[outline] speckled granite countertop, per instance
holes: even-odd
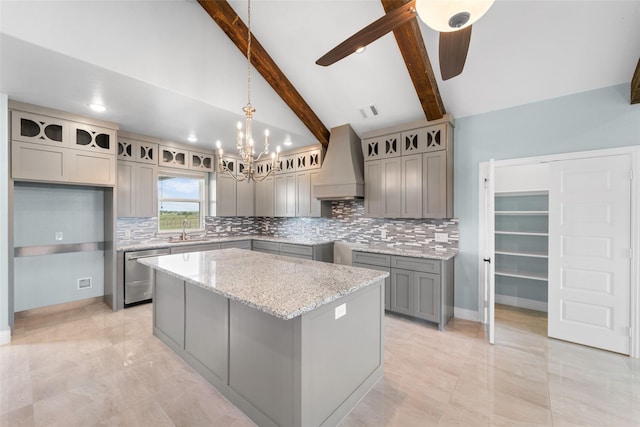
[[[240,249],[224,249],[219,250],[160,256],[140,259],[141,263],[190,283],[219,294],[225,297],[245,304],[282,319],[291,319],[376,282],[388,276],[386,272],[274,255]]]
[[[372,253],[377,253],[389,255],[403,256],[421,258],[444,260],[444,261],[452,259],[458,254],[458,250],[446,249],[438,249],[402,246],[396,246],[390,247],[385,244],[371,244],[367,245],[361,244],[349,244],[353,251],[367,252]]]
[[[116,251],[123,252],[175,247],[173,246],[185,246],[211,244],[228,242],[246,240],[256,240],[298,244],[310,246],[316,245],[333,243],[333,240],[319,239],[309,239],[289,238],[247,235],[249,236],[218,237],[216,238],[196,238],[196,240],[189,240],[182,242],[169,242],[168,238],[152,240],[140,243],[125,245],[119,245]]]

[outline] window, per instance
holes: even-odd
[[[183,175],[172,175],[167,174],[158,176],[159,231],[173,231],[182,230],[184,219],[188,221],[187,228],[200,230],[204,228],[204,222],[206,202],[205,197],[206,192],[205,185],[205,179],[202,177]]]

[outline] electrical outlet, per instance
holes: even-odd
[[[335,318],[336,320],[346,315],[346,303],[343,303],[335,308]]]
[[[227,232],[230,232],[231,230],[231,226],[227,226],[226,229]]]
[[[320,228],[316,226],[315,229],[315,233],[319,235],[320,233]]]
[[[129,238],[131,238],[131,230],[127,229],[124,232],[124,237],[128,239]]]
[[[342,257],[339,255],[337,255],[336,258],[336,263],[338,264],[342,264]]]
[[[61,232],[55,232],[55,240],[58,241],[62,241],[63,239],[63,232],[59,231]]]
[[[383,239],[387,238],[387,231],[383,229],[382,231],[381,229],[381,238]]]
[[[438,242],[444,242],[444,243],[448,242],[448,233],[435,233],[435,241]]]

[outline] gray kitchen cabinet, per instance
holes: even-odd
[[[215,185],[216,189],[216,207],[215,216],[236,216],[237,210],[237,189],[236,182],[233,178],[222,173],[217,173]]]
[[[412,315],[415,313],[414,306],[414,288],[415,290],[414,272],[406,270],[398,269],[391,269],[391,311],[407,315]]]
[[[187,149],[170,146],[161,145],[159,148],[160,154],[159,152],[158,165],[161,167],[167,167],[185,169],[189,169],[188,156],[189,154]]]
[[[401,152],[401,133],[394,133],[392,134],[379,136],[362,140],[363,155],[365,160],[366,161],[399,156]]]
[[[188,161],[189,169],[204,172],[214,172],[214,154],[207,154],[190,151],[189,150],[188,155],[189,163]]]
[[[184,348],[185,316],[185,282],[182,280],[167,274],[155,274],[155,284],[153,288],[153,314],[154,328],[156,328],[172,341],[174,345],[180,348]]]
[[[353,252],[352,259],[352,266],[356,267],[367,268],[390,273],[390,255],[376,254],[362,252]],[[391,277],[389,276],[385,278],[385,310],[391,310]]]
[[[401,218],[402,193],[401,188],[402,183],[401,168],[401,158],[397,157],[395,158],[385,159],[381,160],[382,166],[382,209],[381,216],[388,218]]]
[[[205,251],[216,250],[221,249],[221,243],[201,243],[197,244],[184,246],[183,245],[177,246],[173,246],[169,249],[171,254],[181,254],[193,252],[200,252]]]
[[[118,137],[117,158],[120,160],[132,161],[138,163],[144,163],[154,165],[158,164],[159,145],[155,138],[127,133],[128,132],[119,132]]]
[[[300,217],[320,217],[327,214],[323,211],[322,202],[314,197],[313,196],[313,186],[317,184],[320,172],[320,169],[316,169],[296,173],[296,212],[295,216]]]
[[[449,218],[453,216],[453,129],[447,118],[446,121],[428,126],[363,140],[363,153],[365,161],[365,215],[371,217],[402,218]]]
[[[228,377],[228,365],[227,361],[229,340],[228,335],[229,316],[228,307],[228,299],[190,283],[185,283],[185,315],[184,350],[200,365],[206,369],[206,373],[215,375],[221,381],[226,382]]]
[[[11,102],[11,119],[11,175],[13,179],[112,186],[116,184],[115,144],[116,124],[111,128],[106,127],[109,123],[103,122],[106,126],[100,126],[94,123],[89,123],[54,117],[58,114],[65,117],[77,117],[64,113],[19,103]],[[32,109],[52,114],[36,114],[19,108]],[[85,120],[81,116],[77,120]]]
[[[401,189],[402,181],[402,166],[400,157],[396,157],[370,161],[365,163],[365,214],[370,217],[401,218],[401,211],[402,195]]]
[[[423,154],[415,154],[401,157],[401,186],[402,190],[401,201],[401,216],[404,218],[422,218],[423,196]]]
[[[236,216],[251,217],[255,215],[255,182],[246,182],[244,181],[236,183]]]
[[[219,216],[255,216],[255,197],[256,183],[243,181],[238,183],[229,173],[236,176],[243,166],[238,159],[227,157],[223,157],[222,161],[228,172],[222,172],[218,171],[211,176],[215,182],[210,184],[215,187],[215,211],[212,211],[212,215]]]
[[[453,260],[439,260],[354,251],[352,265],[354,266],[390,272],[389,282],[389,289],[385,288],[385,309],[392,312],[426,320],[437,324],[442,331],[453,314],[454,293],[453,282]]]
[[[260,217],[271,217],[275,216],[275,192],[274,177],[270,176],[261,181],[255,183],[255,216]]]
[[[442,150],[423,154],[422,169],[422,217],[427,218],[449,218],[453,216],[453,178],[452,151]]]
[[[369,217],[381,217],[383,208],[382,165],[380,160],[371,161],[365,162],[364,167],[365,193],[364,203],[365,215]]]
[[[154,138],[123,132],[119,132],[117,140],[117,217],[154,217],[158,215],[157,196],[157,177],[158,149],[159,145]]]
[[[275,216],[280,217],[296,217],[296,190],[295,173],[285,173],[287,174],[275,175]]]
[[[274,242],[270,241],[254,240],[253,243],[253,250],[256,251],[274,254],[325,262],[333,262],[333,243],[325,243],[309,245]]]
[[[33,114],[28,112],[17,110],[11,110],[11,140],[34,143],[41,145],[47,145],[55,147],[68,147],[70,138],[70,125],[69,121],[62,119],[39,114]]]
[[[81,123],[70,122],[70,148],[78,150],[90,151],[96,153],[101,153],[113,156],[116,154],[117,145],[116,138],[116,130]]]
[[[414,272],[414,295],[413,299],[415,304],[413,308],[415,317],[421,318],[433,322],[438,323],[440,319],[440,275],[430,273]]]
[[[310,175],[308,171],[304,172],[297,172],[295,176],[296,184],[296,210],[295,215],[298,217],[307,217],[311,215],[311,186]]]
[[[11,175],[13,179],[21,179],[41,181],[69,182],[69,172],[71,159],[68,155],[68,150],[64,148],[53,146],[41,146],[34,144],[17,141],[12,141]]]
[[[233,248],[246,249],[251,250],[252,248],[252,241],[250,240],[236,240],[238,241],[234,241],[224,242],[220,244],[220,248],[223,249]]]
[[[117,164],[117,217],[154,217],[158,215],[157,202],[157,168],[153,165],[146,163],[138,163],[119,160]]]
[[[253,250],[255,251],[276,254],[280,254],[280,243],[267,241],[253,240]]]

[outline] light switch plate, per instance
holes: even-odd
[[[335,318],[336,320],[346,315],[346,303],[343,303],[335,308]]]
[[[435,233],[435,241],[438,242],[448,242],[448,233]]]
[[[62,241],[63,239],[63,232],[55,232],[55,240],[58,241]]]

